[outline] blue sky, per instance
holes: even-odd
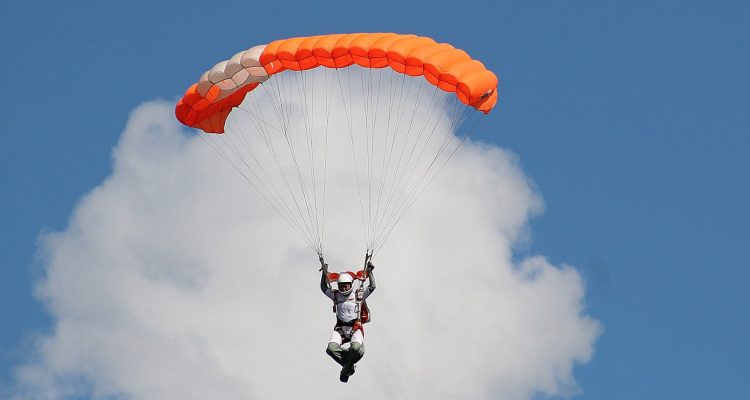
[[[174,100],[212,64],[252,45],[284,37],[351,31],[389,31],[420,34],[458,45],[498,73],[502,81],[500,103],[475,136],[514,152],[544,198],[545,212],[531,222],[531,240],[521,254],[543,253],[553,262],[575,265],[586,279],[588,312],[605,326],[592,360],[574,371],[587,399],[673,398],[746,399],[750,386],[745,378],[750,366],[750,346],[744,337],[750,328],[748,285],[750,170],[745,153],[750,146],[750,78],[750,6],[743,2],[529,2],[487,2],[458,7],[455,2],[398,2],[381,6],[359,1],[340,6],[289,4],[228,4],[132,2],[117,6],[96,2],[10,2],[0,17],[3,125],[0,158],[2,249],[0,258],[0,370],[8,383],[10,369],[28,356],[35,335],[50,329],[50,317],[33,296],[33,284],[42,272],[36,244],[41,232],[63,230],[77,201],[111,173],[111,153],[133,108],[152,99]]]

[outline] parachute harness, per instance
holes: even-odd
[[[359,281],[359,286],[355,291],[355,297],[356,303],[355,310],[357,317],[353,325],[352,333],[358,329],[361,329],[361,324],[366,323],[370,321],[370,313],[364,300],[364,284],[368,278],[368,266],[371,261],[373,255],[372,252],[368,251],[365,256],[363,272],[361,278],[355,275],[355,279]],[[318,252],[319,260],[321,266],[320,270],[325,274],[327,284],[329,289],[333,290],[328,273],[328,264],[325,263],[323,255]],[[332,311],[336,314],[336,309],[337,303],[334,295]],[[363,312],[366,312],[366,319],[363,319]]]

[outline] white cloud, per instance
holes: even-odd
[[[54,399],[84,393],[93,398],[171,399],[364,398],[473,398],[527,399],[538,393],[566,396],[578,390],[572,372],[573,364],[588,362],[601,329],[596,321],[585,315],[583,279],[572,266],[554,266],[540,256],[512,264],[512,248],[524,235],[528,218],[541,209],[541,201],[509,152],[493,147],[467,141],[398,227],[376,259],[378,287],[370,302],[375,321],[367,325],[366,354],[348,385],[338,383],[338,367],[323,353],[333,321],[329,301],[319,292],[316,256],[296,235],[211,149],[176,124],[170,103],[154,101],[135,109],[115,151],[113,175],[81,200],[66,230],[45,236],[46,275],[36,290],[54,317],[55,330],[40,339],[37,356],[17,369],[17,399]],[[359,219],[328,233],[325,244],[334,270],[360,263]],[[336,206],[327,210],[332,221],[339,221]]]

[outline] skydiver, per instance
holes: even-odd
[[[352,288],[353,277],[347,273],[341,273],[337,281],[337,291],[329,287],[327,273],[327,265],[323,264],[320,287],[322,292],[334,302],[337,321],[327,346],[326,353],[342,366],[340,377],[340,382],[347,382],[350,376],[355,372],[356,364],[363,356],[365,351],[364,344],[364,334],[357,302],[357,293]],[[375,266],[368,261],[366,271],[366,275],[369,280],[368,286],[361,291],[361,303],[375,290],[376,284],[372,272]],[[348,349],[341,348],[344,343],[351,343]]]

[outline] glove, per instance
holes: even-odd
[[[370,271],[374,270],[375,266],[373,265],[371,261],[368,261],[367,268],[368,271]]]

